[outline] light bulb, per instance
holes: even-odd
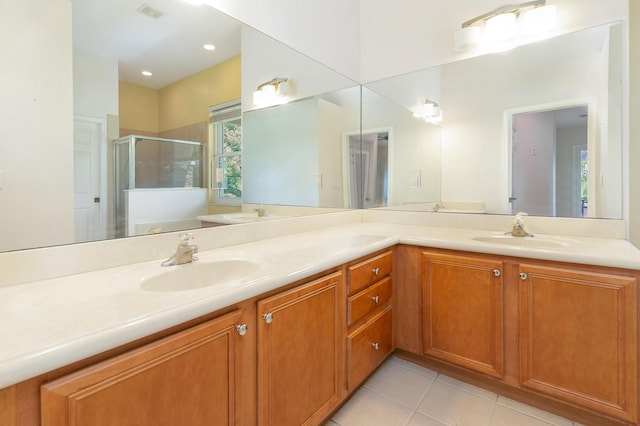
[[[493,43],[503,41],[513,36],[516,32],[516,13],[504,13],[495,16],[487,20],[485,26],[485,38],[488,43]]]

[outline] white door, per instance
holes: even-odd
[[[102,200],[101,193],[101,142],[103,138],[104,124],[103,120],[79,117],[74,117],[74,150],[75,232],[75,242],[83,242],[97,240],[105,238],[104,226],[101,205]]]

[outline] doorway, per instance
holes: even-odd
[[[594,214],[589,208],[589,204],[594,204],[595,193],[594,176],[590,176],[590,171],[596,170],[592,164],[594,155],[588,154],[595,152],[595,139],[592,135],[590,115],[593,107],[586,102],[552,106],[545,106],[512,112],[508,113],[509,131],[509,148],[511,152],[510,191],[509,200],[511,213],[524,212],[532,215],[566,217],[586,217]]]
[[[343,165],[345,181],[343,185],[344,189],[345,208],[374,208],[387,206],[389,195],[391,129],[385,128],[345,134],[343,138]]]

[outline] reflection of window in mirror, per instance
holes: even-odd
[[[213,140],[209,148],[211,169],[209,203],[225,205],[241,205],[242,201],[242,139],[241,106],[238,101],[231,102],[210,107],[210,123]]]

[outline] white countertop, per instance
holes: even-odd
[[[502,255],[618,267],[640,270],[640,251],[625,240],[613,239],[539,235],[537,241],[549,243],[550,247],[533,248],[473,240],[473,238],[500,237],[502,233],[455,228],[373,223],[358,223],[204,251],[198,255],[204,261],[221,256],[234,256],[260,260],[261,267],[243,280],[185,291],[159,292],[141,290],[138,281],[123,279],[137,270],[158,267],[162,259],[64,277],[0,288],[0,388],[8,386],[236,303],[264,293],[286,284],[336,266],[375,251],[401,243]]]

